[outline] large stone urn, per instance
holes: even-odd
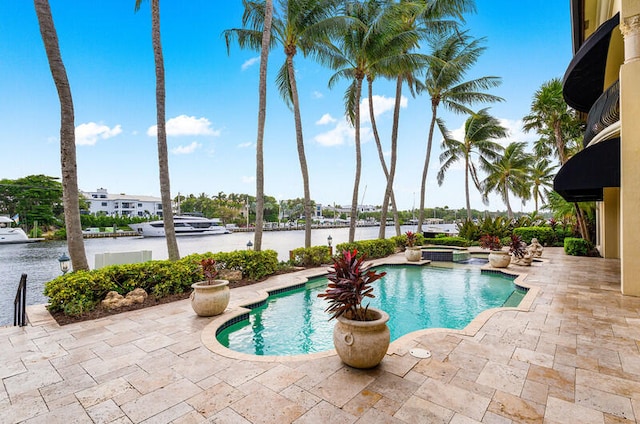
[[[412,247],[407,247],[405,250],[405,256],[407,260],[408,261],[413,262],[420,261],[422,258],[422,251],[420,246],[414,246]]]
[[[207,317],[218,315],[223,313],[229,303],[230,297],[230,290],[228,286],[229,280],[213,280],[211,281],[203,281],[192,284],[193,291],[190,297],[193,310],[200,316]]]
[[[335,349],[343,362],[351,367],[365,369],[377,366],[382,360],[386,354],[390,341],[390,333],[386,323],[389,319],[389,315],[384,311],[373,308],[369,308],[367,312],[368,321],[358,321],[347,318],[344,314],[338,318],[334,328],[333,337]]]
[[[511,255],[506,251],[501,251],[493,250],[489,252],[488,260],[492,267],[497,268],[506,268],[510,263],[511,259]]]

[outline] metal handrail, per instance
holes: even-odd
[[[27,326],[26,303],[26,290],[27,274],[22,274],[14,302],[14,326]]]

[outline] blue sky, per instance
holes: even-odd
[[[233,192],[255,194],[255,154],[258,72],[257,53],[233,46],[228,56],[221,31],[240,26],[242,7],[240,0],[216,1],[202,0],[186,1],[161,1],[161,25],[166,74],[168,142],[172,194]],[[155,124],[155,86],[149,2],[143,2],[141,11],[134,13],[134,1],[72,2],[68,0],[49,0],[74,99],[79,187],[88,192],[104,186],[109,192],[159,196],[156,138],[148,135]],[[528,113],[533,93],[544,81],[562,76],[571,58],[569,1],[523,0],[476,0],[478,13],[467,17],[466,27],[473,37],[486,37],[487,50],[467,77],[501,76],[503,84],[491,93],[505,98],[505,102],[492,105],[490,111],[510,129],[509,141],[533,141],[535,134],[522,134],[520,119]],[[44,51],[32,2],[0,0],[0,145],[2,149],[0,177],[12,179],[34,174],[60,176],[59,139],[59,104]],[[343,95],[346,82],[329,90],[326,85],[331,72],[300,56],[296,64],[312,199],[324,204],[349,204],[352,194],[355,157],[352,133],[344,121]],[[285,57],[279,49],[270,56],[265,145],[265,192],[281,200],[303,196],[292,114],[283,103],[272,82]],[[419,205],[420,182],[430,117],[427,97],[412,98],[406,89],[400,119],[398,171],[394,188],[401,210]],[[427,187],[426,206],[465,207],[462,167],[449,171],[441,188],[436,184],[440,136],[435,140]],[[365,122],[360,200],[366,204],[381,204],[385,182],[373,141],[367,136],[369,123]],[[374,85],[379,126],[385,151],[389,150],[394,84],[380,81]],[[494,196],[485,207],[472,189],[472,208],[504,211],[504,204]],[[450,130],[460,129],[466,117],[439,111]],[[533,210],[532,200],[523,206],[512,198],[513,210]]]

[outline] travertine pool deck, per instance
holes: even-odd
[[[208,330],[217,318],[198,318],[187,300],[62,327],[51,321],[42,308],[29,308],[31,326],[0,328],[0,423],[200,423],[477,423],[543,422],[548,423],[612,423],[636,421],[640,416],[640,299],[620,295],[620,264],[617,260],[569,257],[559,248],[546,248],[543,255],[545,262],[528,267],[510,266],[509,270],[527,273],[525,284],[540,287],[528,311],[506,310],[491,314],[466,332],[442,331],[422,332],[393,345],[380,367],[362,372],[343,365],[335,355],[284,361],[251,360],[215,353],[207,347]],[[235,306],[256,297],[256,291],[281,285],[293,275],[281,276],[256,285],[233,290],[229,315]],[[428,349],[434,354],[430,359],[416,359],[407,352],[412,346]]]

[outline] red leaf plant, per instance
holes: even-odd
[[[365,297],[374,298],[372,283],[386,275],[386,272],[376,272],[363,265],[366,255],[357,258],[358,251],[354,249],[353,251],[345,250],[341,254],[333,258],[333,270],[326,276],[330,282],[325,292],[317,296],[325,299],[330,303],[325,311],[331,314],[330,320],[344,315],[349,319],[360,321],[367,321],[367,313],[369,305],[363,306],[362,302]]]

